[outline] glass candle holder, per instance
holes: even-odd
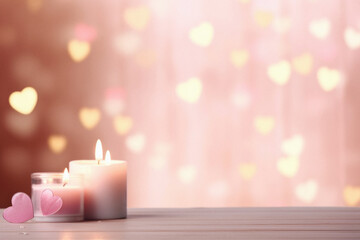
[[[68,180],[65,184],[63,180],[64,173],[53,173],[49,172],[47,173],[34,173],[31,175],[32,189],[32,200],[34,211],[34,220],[40,222],[67,222],[82,221],[84,218],[84,196],[83,179],[81,175],[71,174]],[[45,216],[42,214],[40,202],[42,192],[46,189],[50,189],[54,195],[61,197],[63,204],[59,211],[52,215]]]

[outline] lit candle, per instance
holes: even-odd
[[[109,150],[106,153],[104,161],[103,159],[103,154],[101,142],[98,139],[95,150],[95,160],[75,160],[70,162],[70,174],[82,174],[84,178],[85,193],[84,204],[84,211],[85,219],[108,219],[125,218],[127,214],[126,185],[127,165],[125,161],[111,159]]]
[[[32,199],[34,210],[34,220],[42,222],[58,222],[81,221],[84,219],[84,192],[83,185],[82,176],[78,175],[69,175],[67,169],[65,169],[64,173],[54,173],[50,172],[38,173],[34,173],[31,175],[32,183]],[[44,216],[41,210],[41,193],[46,189],[50,189],[54,195],[61,197],[62,201],[62,206],[56,213],[52,215]]]

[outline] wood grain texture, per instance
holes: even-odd
[[[183,208],[167,209],[163,208],[157,209],[128,209],[128,219],[96,221],[87,221],[75,223],[37,223],[32,221],[22,224],[11,224],[0,218],[0,239],[59,239],[63,240],[82,239],[104,240],[109,239],[205,239],[209,240],[216,239],[266,239],[270,240],[275,239],[360,239],[360,208],[324,207],[285,207],[283,208]]]

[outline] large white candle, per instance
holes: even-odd
[[[107,154],[105,161],[99,158],[99,150],[96,150],[96,160],[75,160],[70,162],[70,174],[82,174],[84,178],[84,213],[85,219],[108,219],[125,218],[127,214],[126,187],[126,181],[127,165],[125,161],[117,160],[110,160],[110,154]],[[95,149],[99,149],[99,143]],[[102,154],[102,148],[101,150],[101,156]]]

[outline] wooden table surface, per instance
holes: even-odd
[[[21,239],[59,239],[63,240],[84,239],[104,240],[109,239],[139,239],[143,240],[152,239],[204,239],[208,240],[215,239],[262,239],[266,240],[279,239],[335,239],[339,240],[350,239],[360,239],[360,208],[324,207],[294,207],[272,208],[257,208],[252,208],[158,208],[128,209],[128,219],[93,221],[87,221],[75,223],[43,223],[29,222],[21,224],[9,224],[1,217],[0,224],[0,240]],[[0,210],[1,215],[3,210]]]

